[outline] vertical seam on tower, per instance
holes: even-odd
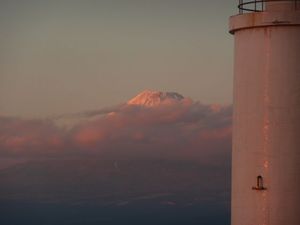
[[[263,114],[264,112],[263,121],[263,125],[262,129],[263,137],[263,165],[261,165],[263,169],[263,173],[264,175],[267,179],[267,181],[269,181],[269,165],[270,163],[268,157],[268,151],[270,135],[270,119],[269,114],[270,100],[270,65],[271,49],[271,45],[270,41],[271,37],[271,29],[267,28],[265,28],[264,36],[265,40],[265,51],[266,53],[265,58],[263,88]],[[262,209],[263,213],[263,225],[269,225],[269,212],[270,210],[268,202],[269,198],[268,197],[268,191],[264,191],[263,193],[262,191],[263,203]]]

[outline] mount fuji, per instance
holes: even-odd
[[[175,92],[167,92],[155,91],[145,90],[127,102],[127,105],[138,105],[148,107],[153,107],[158,106],[162,104],[178,103],[186,99],[184,96]]]

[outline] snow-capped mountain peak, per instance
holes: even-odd
[[[146,90],[139,94],[138,95],[127,102],[128,105],[139,105],[149,107],[157,106],[162,104],[179,102],[185,99],[183,96],[175,92],[170,92],[152,91]]]

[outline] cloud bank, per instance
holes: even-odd
[[[99,157],[108,158],[112,157],[121,159],[134,158],[172,158],[176,159],[181,158],[204,159],[208,157],[219,157],[230,151],[231,134],[232,106],[205,105],[185,98],[178,101],[172,101],[167,104],[159,104],[154,107],[147,107],[143,105],[125,104],[114,108],[83,113],[76,116],[72,115],[51,119],[27,120],[15,118],[0,117],[0,157]],[[65,126],[63,122],[72,119],[72,123]]]

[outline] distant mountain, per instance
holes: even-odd
[[[142,92],[127,102],[128,105],[138,105],[148,107],[152,107],[157,106],[163,104],[177,103],[182,101],[186,98],[183,96],[175,92],[171,92],[151,91],[147,90]]]
[[[136,106],[140,106],[148,108],[153,108],[159,106],[163,106],[174,105],[179,104],[185,102],[192,102],[192,99],[187,98],[182,95],[175,92],[169,92],[155,91],[145,90],[126,102],[118,105],[96,110],[91,110],[83,112],[62,115],[51,118],[56,125],[65,127],[70,128],[75,127],[73,126],[87,122],[94,121],[105,116],[114,115],[114,114],[123,110],[129,107]]]

